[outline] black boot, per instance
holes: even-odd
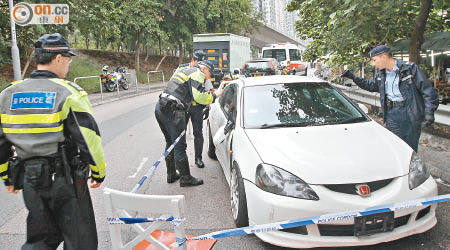
[[[195,160],[195,164],[196,164],[198,168],[204,168],[205,164],[204,166],[204,162],[203,162],[201,157],[196,157]]]
[[[183,159],[185,160],[177,161],[175,162],[176,166],[179,170],[181,174],[180,183],[180,187],[184,187],[201,185],[203,184],[203,180],[199,178],[196,178],[190,175],[190,173],[189,164],[187,159]]]
[[[176,171],[174,158],[173,156],[173,152],[166,157],[167,176],[167,183],[172,183],[179,179],[180,177],[179,173]]]

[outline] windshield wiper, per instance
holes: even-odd
[[[341,120],[334,122],[330,123],[333,124],[341,124],[354,123],[368,120],[364,117],[352,117],[350,118],[349,118]]]
[[[270,124],[264,124],[259,127],[261,129],[271,128],[282,127],[302,127],[309,126],[313,124],[312,122],[303,122],[299,123],[288,123]]]

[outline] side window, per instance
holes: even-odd
[[[237,112],[236,108],[237,100],[237,89],[236,85],[228,85],[224,90],[221,98],[220,99],[220,105],[225,115],[228,119],[232,118],[235,121],[236,116]]]

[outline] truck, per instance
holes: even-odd
[[[251,59],[250,38],[229,33],[209,33],[205,34],[193,34],[193,43],[194,51],[198,50],[202,50],[207,54],[205,59],[211,61],[214,65],[214,72],[211,80],[214,86],[219,85],[224,75],[237,68],[242,68],[244,62]]]
[[[302,57],[302,52],[300,48],[296,45],[289,43],[278,43],[276,44],[266,44],[262,49],[262,58],[274,58],[278,60],[283,68],[285,68],[288,70],[288,74],[298,75],[302,75],[307,76],[307,63],[303,62]]]

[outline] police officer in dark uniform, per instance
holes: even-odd
[[[27,222],[27,240],[21,249],[56,249],[64,240],[64,249],[82,250],[97,250],[98,241],[93,208],[87,184],[89,172],[91,172],[91,188],[99,188],[105,177],[105,160],[98,127],[93,117],[91,105],[84,90],[73,83],[64,80],[69,69],[72,58],[77,55],[70,49],[69,44],[59,33],[42,35],[35,44],[35,55],[37,70],[33,71],[28,79],[14,82],[0,93],[0,176],[4,181],[7,192],[16,193],[23,188],[24,203],[29,211]],[[14,157],[13,146],[18,157]]]
[[[193,101],[200,104],[205,105],[212,103],[216,98],[222,94],[220,90],[213,93],[205,92],[204,85],[205,80],[211,77],[213,67],[211,61],[201,63],[197,66],[183,70],[177,73],[169,80],[168,85],[161,95],[158,103],[155,108],[155,115],[159,125],[165,137],[166,143],[166,151],[175,140],[186,128],[186,113]],[[181,177],[180,182],[180,187],[203,185],[203,180],[191,176],[190,173],[188,158],[186,152],[186,140],[184,135],[174,148],[174,150],[166,157],[167,175],[167,182],[172,183]],[[175,171],[178,170],[180,174]]]
[[[426,126],[430,126],[434,121],[434,112],[438,108],[439,102],[437,93],[419,66],[411,62],[405,62],[401,60],[393,58],[389,48],[385,45],[380,45],[370,51],[371,64],[379,70],[374,78],[368,80],[355,76],[348,70],[344,71],[341,76],[352,79],[359,87],[368,91],[380,93],[380,101],[384,116],[383,117],[386,123],[386,128],[398,136],[417,152],[421,129],[421,122],[424,121]]]

